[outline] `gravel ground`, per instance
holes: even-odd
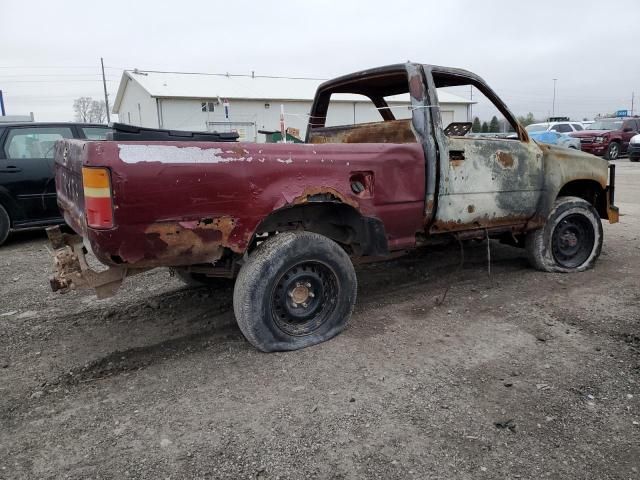
[[[603,253],[594,270],[575,275],[547,274],[529,269],[522,251],[492,242],[491,276],[487,275],[486,244],[466,245],[464,267],[460,270],[458,247],[440,247],[389,262],[359,267],[359,300],[350,326],[345,333],[322,345],[291,353],[262,354],[251,347],[242,337],[232,314],[231,290],[188,289],[166,271],[158,269],[128,280],[117,296],[100,302],[86,291],[59,295],[49,291],[47,278],[51,269],[43,233],[15,234],[0,254],[0,478],[221,478],[270,479],[335,478],[500,479],[515,478],[640,478],[640,165],[618,161],[617,201],[622,212],[620,225],[606,225]]]

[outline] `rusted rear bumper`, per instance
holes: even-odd
[[[63,233],[58,225],[46,229],[47,234],[51,245],[54,262],[54,273],[50,278],[51,290],[63,293],[79,288],[94,289],[98,299],[106,298],[114,295],[124,279],[129,276],[145,271],[145,269],[133,269],[125,267],[109,267],[100,271],[95,270],[87,263],[86,252],[81,236]]]

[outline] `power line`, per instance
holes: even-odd
[[[34,77],[38,78],[47,77],[56,77],[54,78],[63,77],[96,77],[101,78],[101,74],[86,74],[79,73],[75,74],[20,74],[18,75],[14,74],[8,75],[0,74],[0,78],[30,78]],[[115,76],[110,77],[113,78],[120,78]]]
[[[72,82],[100,82],[99,78],[94,80],[92,79],[67,79],[65,80],[3,80],[2,82],[3,84],[10,83],[57,83],[61,82],[65,83]],[[105,81],[110,82],[119,81],[119,79],[108,79]]]
[[[218,73],[204,72],[187,72],[171,71],[149,70],[144,70],[138,69],[137,72],[142,74],[147,73],[177,74],[186,75],[196,75],[211,76],[232,77],[259,78],[281,79],[296,80],[305,80],[324,81],[329,80],[326,78],[305,77],[295,76],[296,77],[288,76],[266,75],[244,74]],[[135,73],[135,69],[129,71]]]

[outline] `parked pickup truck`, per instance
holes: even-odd
[[[379,260],[447,238],[467,239],[492,237],[525,248],[533,266],[547,272],[576,272],[591,268],[601,252],[603,237],[601,219],[619,220],[614,201],[614,167],[594,155],[535,143],[497,95],[479,77],[467,71],[412,63],[370,69],[323,83],[315,94],[304,144],[267,144],[169,140],[157,131],[150,141],[144,134],[121,137],[115,130],[108,141],[62,140],[56,146],[56,181],[59,205],[76,235],[63,234],[58,228],[49,229],[57,270],[51,282],[54,289],[92,287],[100,298],[113,294],[125,277],[156,267],[170,267],[188,281],[211,283],[235,280],[233,304],[238,324],[248,340],[262,351],[293,350],[325,341],[344,329],[356,302],[357,281],[353,262]],[[472,85],[485,94],[517,132],[515,139],[466,137],[470,123],[441,124],[437,87]],[[379,122],[358,125],[326,126],[330,98],[346,93],[367,96],[381,115]],[[384,98],[404,94],[410,99],[411,119],[397,119]],[[90,251],[106,268],[95,270],[88,265],[85,254]]]
[[[582,151],[588,152],[603,157],[608,160],[617,160],[619,156],[626,153],[629,147],[630,139],[640,132],[640,118],[630,118],[604,118],[595,121],[582,131],[570,133],[570,136],[580,139]]]

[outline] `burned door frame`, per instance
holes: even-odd
[[[423,66],[425,83],[427,87],[428,104],[438,106],[437,88],[447,86],[470,85],[475,86],[489,99],[516,131],[517,139],[504,139],[461,137],[445,137],[439,108],[424,108],[432,112],[432,130],[437,150],[438,191],[435,212],[428,227],[431,234],[476,229],[500,229],[526,225],[536,214],[544,186],[543,158],[541,149],[532,141],[503,102],[479,77],[466,71],[432,66]]]

